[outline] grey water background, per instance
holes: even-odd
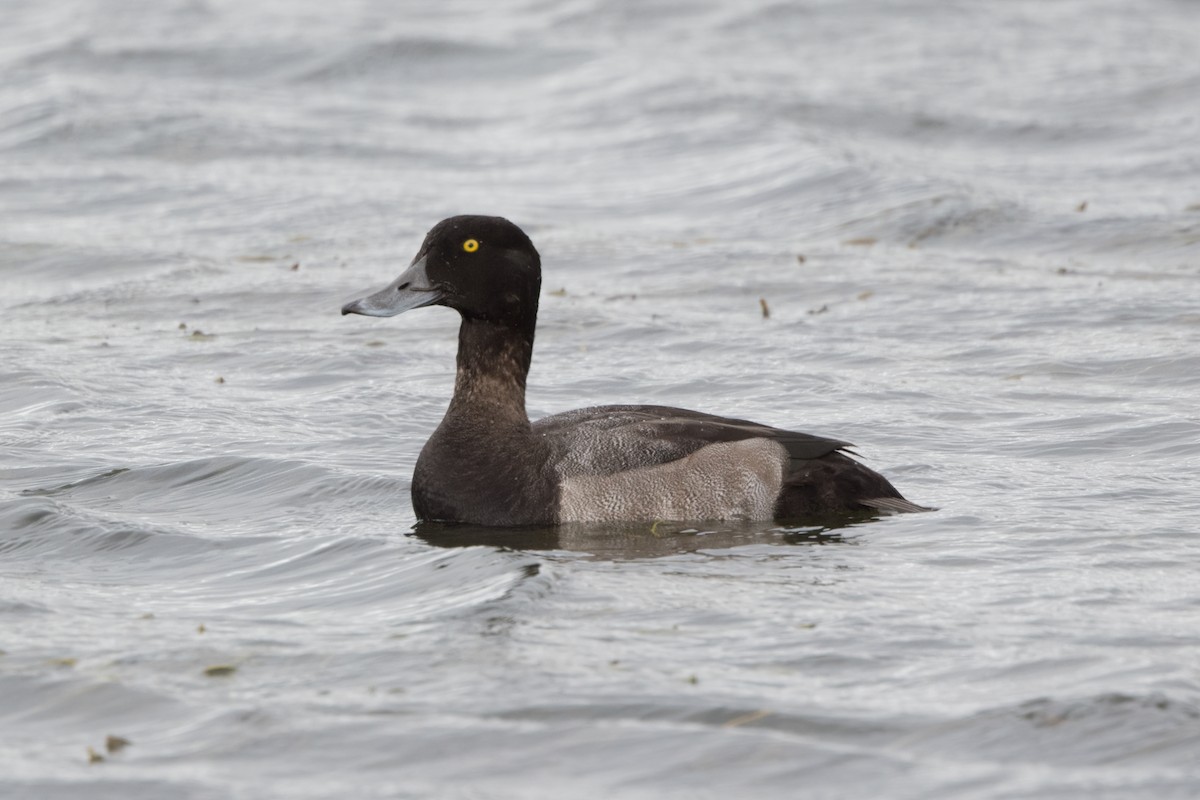
[[[1200,797],[1200,47],[1200,4],[1149,2],[479,2],[87,2],[5,3],[0,66],[0,798],[1155,797]],[[413,463],[451,393],[456,317],[436,308],[389,320],[338,317],[340,303],[394,278],[438,219],[460,212],[504,214],[528,230],[543,254],[545,279],[529,406],[534,416],[601,402],[652,402],[702,409],[847,439],[910,498],[941,510],[825,531],[761,525],[508,532],[415,526],[407,493]],[[133,743],[108,753],[107,735]]]

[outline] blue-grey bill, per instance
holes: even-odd
[[[426,258],[423,257],[416,261],[395,280],[382,290],[346,304],[342,307],[342,314],[357,314],[369,316],[384,317],[393,316],[409,310],[433,304],[443,297],[443,292],[431,284],[426,273]]]

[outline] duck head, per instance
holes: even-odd
[[[517,226],[502,217],[463,215],[444,219],[431,229],[409,267],[384,289],[344,305],[341,313],[386,317],[424,306],[441,305],[456,309],[465,320],[488,322],[518,329],[531,328],[536,319],[541,277],[540,258],[529,237]]]

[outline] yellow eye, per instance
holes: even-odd
[[[479,246],[479,242],[474,239],[469,239],[463,242],[463,250],[469,253],[472,253],[478,250]]]

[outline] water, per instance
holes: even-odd
[[[612,797],[1167,798],[1200,795],[1200,490],[1200,309],[1200,7],[1190,3],[648,2],[179,2],[8,3],[0,46],[0,616],[0,798]],[[340,303],[399,274],[429,227],[451,213],[502,213],[527,228],[542,252],[546,275],[529,405],[533,416],[604,402],[670,403],[848,439],[909,497],[942,510],[826,531],[731,525],[718,529],[492,531],[414,524],[407,493],[413,462],[450,396],[456,318],[427,309],[391,321],[338,317]],[[107,752],[110,734],[133,744]]]

